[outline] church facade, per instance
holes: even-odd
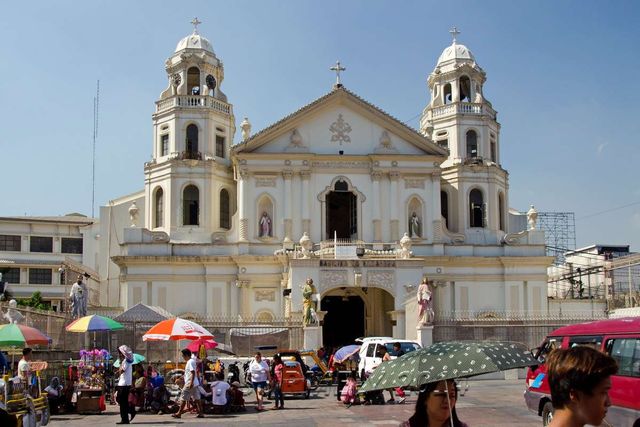
[[[176,315],[236,317],[266,323],[278,318],[300,318],[303,304],[302,287],[308,277],[315,283],[318,320],[324,324],[324,339],[328,345],[352,341],[356,336],[379,335],[416,339],[417,289],[424,276],[430,280],[435,312],[442,316],[473,318],[491,313],[544,313],[547,309],[547,267],[552,260],[545,256],[543,232],[510,228],[508,173],[500,162],[500,126],[493,108],[482,91],[487,76],[469,49],[455,40],[445,49],[427,80],[426,101],[419,130],[414,130],[340,84],[339,79],[331,91],[253,135],[248,118],[240,122],[241,143],[232,145],[237,127],[232,105],[223,92],[224,68],[207,39],[195,32],[181,40],[165,65],[168,84],[155,104],[152,160],[144,165],[144,191],[115,200],[100,210],[100,221],[91,232],[100,238],[88,239],[102,281],[100,298],[102,305],[128,308],[140,302],[164,308]]]

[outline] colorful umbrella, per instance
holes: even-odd
[[[51,338],[34,328],[19,324],[10,323],[12,324],[8,324],[0,325],[0,346],[7,347],[24,347],[30,345],[47,345],[52,341]]]
[[[198,352],[200,348],[200,346],[204,346],[206,350],[213,349],[217,347],[218,343],[215,341],[211,339],[205,339],[201,338],[191,342],[186,348],[192,351],[193,352]]]
[[[133,353],[133,361],[132,363],[133,365],[138,364],[146,360],[146,359],[143,355],[135,353]],[[120,359],[118,359],[113,363],[113,367],[118,368],[120,365]]]
[[[356,355],[360,351],[361,345],[349,345],[340,348],[335,352],[334,357],[334,363],[342,363]]]
[[[473,376],[488,373],[530,366],[540,364],[532,356],[530,351],[523,344],[517,343],[491,341],[463,342],[445,342],[437,343],[425,348],[413,351],[395,359],[381,364],[376,369],[358,391],[362,392],[408,386],[418,388],[425,384],[442,380]]]
[[[177,340],[181,340],[185,339],[189,340],[204,339],[213,339],[213,335],[199,324],[182,318],[177,317],[159,322],[147,331],[143,336],[143,341],[156,341]]]
[[[90,331],[108,331],[124,329],[123,325],[113,319],[97,315],[89,315],[75,320],[66,327],[66,331],[80,333]]]

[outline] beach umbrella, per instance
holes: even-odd
[[[79,333],[101,331],[110,331],[124,329],[124,326],[120,323],[110,318],[97,315],[89,315],[77,319],[67,325],[66,330],[70,332]]]
[[[143,341],[155,341],[182,340],[213,339],[213,334],[197,323],[177,317],[159,322],[148,330],[143,336]]]
[[[40,345],[47,345],[53,340],[49,337],[37,329],[24,325],[13,323],[9,324],[0,325],[0,347],[22,347]]]
[[[360,350],[361,346],[359,345],[350,345],[339,348],[335,353],[333,359],[335,363],[342,363],[358,354]]]
[[[199,352],[202,345],[203,347],[204,345],[205,350],[213,349],[217,347],[218,343],[212,339],[205,339],[201,338],[195,340],[188,344],[186,348],[193,352]]]
[[[146,360],[146,359],[143,355],[135,353],[133,353],[133,361],[132,363],[133,365],[138,364]],[[113,367],[118,368],[120,365],[120,360],[118,359],[113,363]]]
[[[459,342],[443,342],[434,344],[425,348],[410,352],[393,360],[381,363],[361,387],[359,391],[363,392],[400,387],[410,387],[419,388],[426,384],[443,380],[467,377],[488,373],[530,366],[540,363],[532,357],[531,352],[521,343],[489,341],[461,341]]]

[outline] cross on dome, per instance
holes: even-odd
[[[340,62],[338,59],[335,66],[330,67],[330,71],[331,70],[336,72],[336,82],[335,87],[340,87],[342,86],[340,80],[340,72],[346,70],[346,68],[341,66]]]
[[[197,17],[196,17],[190,22],[194,27],[194,34],[198,34],[198,31],[197,26],[203,22],[199,21]]]
[[[449,32],[452,36],[453,40],[453,44],[456,44],[457,39],[457,35],[461,34],[460,33],[460,31],[458,31],[457,27],[454,26]]]

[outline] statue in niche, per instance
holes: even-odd
[[[311,278],[308,277],[302,290],[303,302],[303,326],[310,326],[318,323],[316,311],[316,303],[314,299],[316,293],[316,289]]]
[[[417,238],[421,237],[421,224],[420,219],[415,211],[413,211],[413,212],[409,219],[409,237],[414,238],[419,237]]]
[[[433,299],[432,292],[429,286],[427,277],[424,277],[421,283],[418,288],[417,294],[418,310],[418,326],[428,325],[432,324],[434,320]]]
[[[259,237],[272,237],[272,221],[269,215],[266,211],[263,211],[262,215],[259,221]]]

